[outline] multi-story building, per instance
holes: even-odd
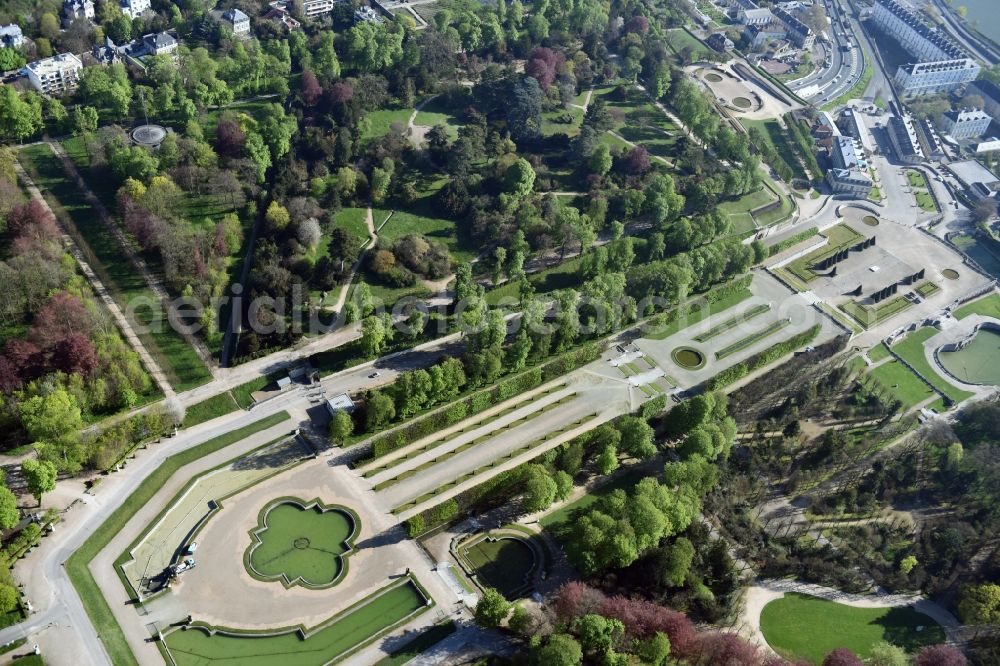
[[[337,0],[303,0],[301,1],[303,15],[310,18],[331,12],[336,4]]]
[[[947,92],[976,79],[981,69],[977,62],[969,58],[954,60],[914,63],[903,65],[897,69],[895,80],[902,95],[908,97]]]
[[[993,119],[983,111],[978,109],[964,109],[958,111],[954,111],[943,114],[941,128],[945,133],[958,140],[982,137],[985,133]]]
[[[759,8],[747,9],[741,8],[738,13],[737,17],[739,22],[745,25],[753,25],[757,26],[769,24],[774,20],[774,16],[770,10],[766,8]]]
[[[13,23],[8,25],[0,26],[0,45],[9,48],[20,48],[24,43],[23,33],[19,25]]]
[[[714,33],[706,39],[706,44],[715,50],[721,53],[731,50],[735,47],[734,43],[723,33]]]
[[[772,22],[761,25],[753,25],[748,27],[746,34],[753,49],[759,49],[770,41],[784,40],[787,35],[786,31],[780,23],[776,22]]]
[[[785,26],[788,40],[797,47],[804,50],[810,50],[815,42],[815,35],[811,29],[803,22],[787,10],[780,7],[775,7],[773,11],[774,17]]]
[[[39,91],[47,94],[58,95],[76,88],[83,65],[79,57],[71,53],[65,53],[33,62],[27,65],[26,69],[29,82]]]
[[[93,0],[64,0],[62,14],[63,24],[67,26],[77,19],[92,20],[95,16],[95,10]]]
[[[237,37],[244,38],[249,36],[250,32],[250,17],[238,8],[231,8],[221,14],[221,19],[226,25],[230,27],[233,33]]]
[[[912,120],[908,115],[890,117],[886,126],[890,140],[898,158],[902,161],[908,163],[918,163],[924,160],[924,156]]]
[[[995,119],[1000,118],[1000,88],[990,81],[985,79],[981,80],[977,80],[970,84],[965,95],[975,95],[980,96],[983,100],[983,107],[985,112]]]
[[[924,24],[917,14],[896,0],[876,0],[872,16],[875,25],[898,41],[903,48],[918,62],[962,59],[968,57],[966,53],[945,34]]]
[[[944,33],[925,24],[918,15],[896,0],[876,0],[872,14],[872,22],[884,33],[897,40],[913,59],[911,63],[903,65],[896,71],[895,80],[904,96],[913,96],[951,91],[958,87],[976,79],[980,70],[979,65]]]
[[[120,0],[120,6],[122,13],[130,18],[135,19],[151,8],[151,0]]]
[[[871,192],[873,185],[872,179],[859,170],[855,169],[838,169],[832,169],[827,172],[826,179],[834,193],[839,194],[848,194],[858,198],[867,198]]]
[[[861,147],[853,137],[840,135],[833,138],[831,157],[832,161],[837,168],[844,169],[867,168],[867,163],[862,153]]]

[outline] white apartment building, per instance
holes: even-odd
[[[305,16],[310,18],[328,13],[332,11],[335,5],[337,0],[302,0],[302,11]]]
[[[739,22],[745,25],[766,25],[774,20],[774,16],[770,9],[765,8],[743,9],[741,8],[738,13],[738,18]]]
[[[980,65],[970,58],[956,60],[925,62],[900,66],[896,73],[895,80],[903,97],[910,97],[947,92],[976,79],[981,70]]]
[[[83,67],[81,60],[75,55],[71,53],[64,53],[27,64],[26,70],[29,82],[39,91],[46,94],[59,95],[76,87],[79,79],[79,74]]]
[[[944,133],[957,140],[961,140],[980,137],[985,134],[993,118],[980,109],[963,109],[963,110],[948,112],[943,115],[941,127]]]

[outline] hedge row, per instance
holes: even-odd
[[[770,256],[773,256],[820,233],[817,227],[811,227],[769,247],[768,251]]]
[[[806,165],[811,173],[811,180],[819,179],[823,173],[819,166],[815,155],[816,151],[815,144],[810,142],[811,137],[808,133],[804,132],[803,127],[790,111],[785,116],[785,122],[798,148],[800,155],[805,161]]]
[[[354,467],[360,467],[473,415],[477,414],[536,387],[598,358],[603,348],[599,342],[589,342],[546,363],[500,381],[491,388],[481,390],[409,423],[403,427],[373,438],[370,455],[356,462]]]
[[[454,497],[445,501],[409,518],[405,523],[408,534],[413,538],[427,531],[446,524],[463,514],[468,513],[474,508],[479,512],[502,504],[518,493],[528,466],[536,462],[536,457],[460,493]],[[491,501],[487,504],[481,504],[488,496]]]
[[[736,364],[716,375],[709,383],[709,390],[717,390],[735,382],[752,372],[773,362],[812,341],[819,333],[821,326],[817,324],[805,331],[787,340],[778,343],[753,356],[746,360]]]

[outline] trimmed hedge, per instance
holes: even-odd
[[[371,454],[353,464],[355,468],[360,467],[447,427],[534,388],[598,358],[603,348],[599,342],[589,342],[542,365],[526,370],[519,374],[502,380],[490,388],[483,389],[413,421],[401,428],[379,435],[372,439]]]
[[[819,233],[818,227],[813,226],[773,245],[768,248],[769,256],[773,256],[787,249],[812,237]]]
[[[704,297],[707,302],[712,303],[718,302],[735,295],[749,288],[753,278],[753,274],[748,274],[717,287],[707,292]]]
[[[805,331],[785,341],[777,343],[756,355],[721,372],[712,379],[708,385],[709,390],[717,390],[735,382],[754,371],[771,363],[812,341],[819,334],[821,326],[817,324]]]

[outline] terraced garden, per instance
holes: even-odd
[[[791,262],[781,270],[786,270],[801,281],[807,283],[820,276],[812,269],[815,265],[845,248],[852,246],[865,238],[864,236],[846,224],[842,223],[834,226],[821,233],[828,238],[828,244],[810,253]]]
[[[773,322],[764,328],[757,331],[715,352],[716,359],[721,360],[754,345],[786,327],[791,323],[790,319],[785,318]]]

